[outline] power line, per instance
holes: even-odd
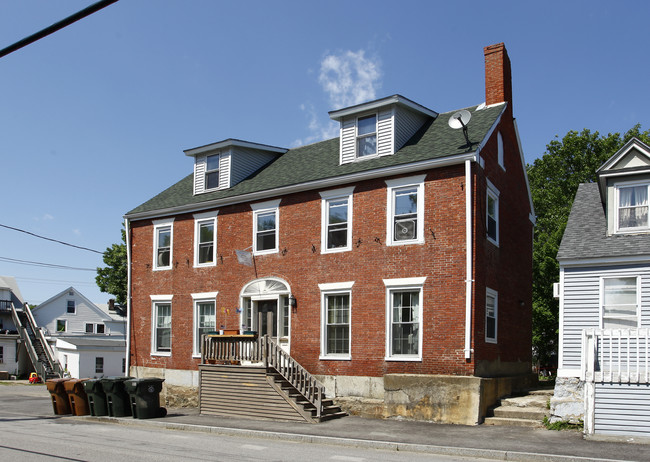
[[[97,271],[97,268],[90,268],[74,267],[63,265],[54,264],[48,263],[25,260],[15,259],[7,257],[0,257],[0,261],[9,263],[22,264],[31,266],[35,266],[54,269],[76,270],[83,271]]]
[[[102,0],[52,25],[17,42],[1,50],[0,51],[0,58],[1,58],[11,53],[53,33],[101,9],[119,0]]]
[[[58,243],[64,245],[79,249],[101,254],[105,253],[100,251],[72,244],[62,241],[50,238],[33,233],[22,229],[0,224],[0,228],[1,227],[9,229],[20,232],[42,239]]]

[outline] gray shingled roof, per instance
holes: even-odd
[[[448,125],[448,118],[456,111],[441,114],[434,120],[427,123],[395,154],[353,163],[339,165],[339,137],[297,148],[291,149],[255,174],[229,189],[197,195],[193,195],[193,174],[189,175],[161,193],[127,213],[126,217],[145,213],[148,215],[159,210],[169,213],[173,209],[195,204],[198,208],[202,202],[231,198],[235,200],[237,196],[322,180],[395,166],[465,154],[467,150],[462,131],[451,129]],[[475,142],[474,149],[484,140],[505,108],[503,104],[489,107],[476,111],[477,106],[467,108],[473,115],[468,127],[470,141]]]
[[[650,234],[631,234],[607,235],[607,226],[604,208],[600,197],[598,185],[594,183],[586,183],[579,186],[557,256],[558,261],[646,255],[650,255]]]

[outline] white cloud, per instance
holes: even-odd
[[[318,80],[326,94],[330,106],[327,110],[334,110],[377,99],[376,93],[381,86],[381,66],[378,58],[367,58],[365,50],[353,51],[348,50],[335,54],[326,54],[321,61]],[[292,145],[298,146],[338,136],[339,132],[338,123],[319,115],[311,102],[300,105],[301,110],[306,113],[308,120],[309,135],[303,139],[296,139]]]
[[[34,217],[33,220],[38,222],[41,221],[47,221],[54,220],[54,216],[51,215],[47,213],[46,213],[41,217]]]
[[[319,77],[319,82],[328,95],[330,102],[334,107],[331,109],[338,109],[376,99],[376,92],[380,88],[381,68],[379,60],[366,57],[365,50],[354,52],[349,50],[336,54],[328,54],[322,59]]]
[[[81,236],[82,233],[81,232],[79,229],[73,229],[72,231],[75,236]]]

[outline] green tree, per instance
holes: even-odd
[[[125,304],[127,300],[127,262],[126,239],[126,234],[124,229],[122,229],[122,243],[113,245],[107,248],[103,255],[103,261],[107,267],[101,268],[97,268],[96,282],[102,292],[114,295],[118,304]]]
[[[558,337],[559,308],[558,301],[553,298],[553,283],[559,281],[559,265],[556,258],[560,243],[565,229],[572,204],[579,184],[595,181],[597,169],[630,139],[635,136],[645,143],[650,143],[650,130],[641,133],[640,125],[636,125],[622,136],[618,133],[600,136],[598,132],[591,133],[587,128],[580,132],[570,131],[560,141],[557,137],[547,145],[545,154],[527,166],[527,170],[536,216],[535,234],[533,246],[533,347],[540,362],[547,363],[552,355],[557,353]]]

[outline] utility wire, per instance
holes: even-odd
[[[97,268],[90,268],[74,267],[63,265],[31,261],[27,260],[23,260],[15,259],[7,257],[0,257],[0,261],[3,262],[21,264],[33,266],[37,266],[42,267],[54,269],[77,270],[82,271],[97,271]]]
[[[42,239],[54,242],[79,249],[101,254],[105,253],[100,251],[72,244],[62,241],[42,236],[25,230],[5,225],[0,224],[0,228],[1,227],[9,229],[20,232]]]
[[[1,58],[11,53],[53,33],[101,9],[114,3],[119,0],[102,0],[52,25],[17,42],[1,50],[0,51],[0,58]]]

